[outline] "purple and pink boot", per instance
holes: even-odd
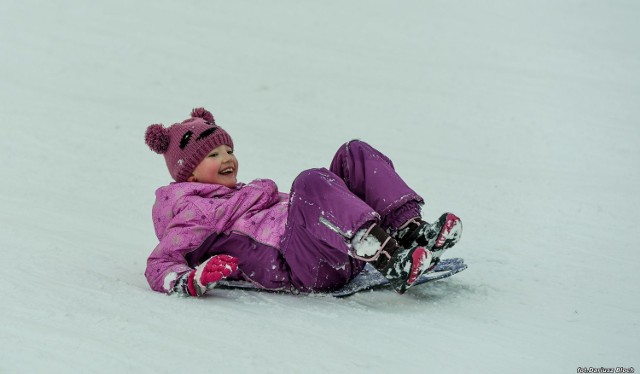
[[[392,236],[402,248],[411,248],[417,246],[421,246],[429,250],[433,254],[432,267],[438,263],[441,256],[447,249],[452,247],[459,241],[462,231],[462,224],[460,219],[454,213],[443,213],[437,221],[431,224],[418,218],[410,220],[400,227]]]
[[[355,235],[352,241],[352,256],[356,258],[370,263],[387,278],[396,292],[403,294],[423,274],[428,271],[433,262],[433,255],[428,249],[419,245],[413,245],[407,249],[403,247],[383,229],[378,224],[373,224],[369,228],[360,230]]]

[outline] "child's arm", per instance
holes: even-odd
[[[159,292],[171,293],[178,279],[182,276],[194,270],[187,261],[186,255],[196,249],[209,236],[213,234],[209,224],[201,218],[205,214],[194,204],[188,204],[177,214],[171,220],[159,242],[147,260],[145,275],[152,289]]]

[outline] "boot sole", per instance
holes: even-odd
[[[438,251],[449,248],[456,244],[459,240],[461,236],[462,230],[462,223],[460,219],[455,215],[451,213],[447,213],[440,217],[439,223],[442,228],[438,237],[433,247],[433,251]]]

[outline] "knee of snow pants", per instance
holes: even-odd
[[[342,145],[335,154],[331,164],[330,171],[341,178],[345,183],[348,189],[378,213],[381,217],[381,227],[386,228],[396,228],[411,218],[420,217],[421,207],[424,199],[411,189],[397,173],[394,168],[393,163],[388,157],[364,141],[352,140]]]
[[[281,245],[281,250],[290,270],[291,280],[294,286],[303,291],[328,291],[338,289],[347,283],[363,269],[364,263],[351,257],[349,243],[355,232],[363,226],[379,221],[379,216],[375,211],[349,190],[343,180],[326,168],[305,170],[294,180],[291,191],[289,211],[285,233]]]

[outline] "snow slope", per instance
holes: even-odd
[[[151,1],[40,2],[5,0],[0,10],[0,124],[1,128],[0,241],[3,286],[0,292],[0,372],[260,372],[271,373],[474,372],[573,373],[580,367],[639,367],[640,338],[639,264],[640,154],[640,3],[633,1],[498,1],[476,2],[355,0],[347,2]],[[284,192],[302,169],[327,165],[337,146],[350,138],[362,138],[392,157],[399,171],[428,201],[423,213],[428,220],[449,209],[461,216],[466,227],[461,242],[449,255],[465,257],[470,269],[454,277],[398,296],[390,292],[364,293],[345,300],[220,290],[203,299],[177,299],[150,291],[143,275],[146,258],[156,243],[150,218],[154,189],[170,181],[162,159],[143,144],[144,129],[151,123],[180,121],[196,106],[206,106],[234,137],[240,162],[240,180],[271,177]]]

